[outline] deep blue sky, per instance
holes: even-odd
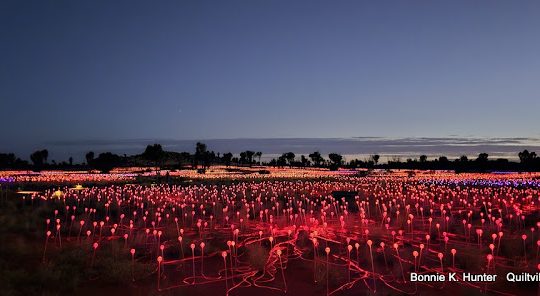
[[[540,1],[254,1],[0,1],[0,124],[2,128],[0,148],[15,143],[33,145],[47,141],[102,139],[180,139],[373,136],[416,137],[478,136],[483,137],[540,137]]]

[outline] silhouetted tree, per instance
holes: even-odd
[[[229,152],[228,153],[224,153],[222,157],[222,159],[224,163],[227,167],[231,165],[232,157],[233,159],[233,154]]]
[[[427,160],[427,156],[425,155],[421,155],[419,160],[420,160],[421,163],[425,163]]]
[[[521,163],[525,164],[530,162],[537,158],[537,156],[535,152],[529,152],[528,150],[524,150],[524,151],[518,153],[519,158]]]
[[[15,154],[11,153],[0,153],[0,168],[5,168],[12,167],[14,166],[16,162],[16,158]]]
[[[436,168],[443,169],[448,169],[450,165],[450,163],[447,157],[445,156],[440,156],[438,159],[438,167],[434,167],[436,170]]]
[[[295,154],[292,152],[288,152],[283,154],[284,157],[287,161],[290,166],[292,166],[294,162],[295,158]]]
[[[478,156],[477,160],[476,161],[483,163],[489,162],[488,161],[488,156],[490,156],[486,153],[480,153]]]
[[[72,166],[73,164],[73,157],[69,157],[69,165]]]
[[[276,165],[279,166],[285,166],[287,163],[287,158],[285,153],[283,154],[279,157],[278,158],[275,162]]]
[[[301,155],[301,162],[303,167],[309,166],[310,165],[310,161],[304,156],[306,155]]]
[[[93,163],[94,163],[95,168],[105,173],[108,172],[115,167],[120,165],[121,163],[121,157],[118,155],[114,154],[110,152],[104,152],[106,153],[101,153],[98,157],[94,159]]]
[[[459,162],[467,163],[468,161],[468,157],[466,155],[462,155],[459,160],[461,161]]]
[[[85,158],[86,158],[86,162],[88,166],[92,166],[94,159],[95,156],[93,151],[89,151],[91,152],[86,153]]]
[[[28,162],[19,158],[13,153],[0,153],[0,169],[5,168],[28,168],[29,165]]]
[[[188,152],[182,152],[180,153],[176,153],[175,156],[177,162],[179,166],[179,167],[183,167],[184,164],[191,164],[193,163],[193,159],[192,155]]]
[[[380,158],[380,155],[376,154],[375,155],[371,155],[371,157],[370,157],[374,164],[377,165],[378,162]]]
[[[308,155],[309,157],[312,161],[314,165],[318,167],[319,166],[324,162],[324,158],[321,156],[320,152],[316,151]]]
[[[146,160],[150,161],[155,165],[159,165],[165,156],[165,152],[160,144],[155,144],[151,145],[147,145],[146,149],[145,150],[141,156]]]
[[[210,152],[206,152],[203,159],[203,163],[205,168],[209,168],[211,166],[212,162],[214,162],[216,158],[216,155],[214,151],[208,151]]]
[[[367,162],[358,159],[354,159],[349,162],[349,167],[352,168],[358,168],[367,167],[369,166]]]
[[[239,160],[241,164],[244,164],[248,162],[247,158],[247,154],[244,150],[243,152],[240,152],[239,157],[240,155],[240,160]]]
[[[242,163],[251,165],[253,162],[254,161],[253,158],[256,152],[248,150],[247,151],[241,152],[240,155],[240,162]]]
[[[194,157],[195,165],[197,168],[199,163],[204,163],[207,156],[207,148],[206,144],[200,143],[202,142],[197,142],[196,145],[196,149]]]
[[[342,155],[335,153],[330,153],[329,156],[330,161],[333,163],[333,167],[338,168],[342,163],[343,159]]]
[[[47,163],[49,153],[47,149],[45,149],[41,151],[44,162],[45,163]]]
[[[30,155],[30,158],[36,168],[39,169],[47,162],[48,154],[48,152],[45,148],[44,150],[40,150],[36,151]]]
[[[258,164],[261,164],[262,151],[261,153],[260,151],[255,153],[255,157],[259,158],[258,159]]]

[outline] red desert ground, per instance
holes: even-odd
[[[126,168],[113,170],[107,174],[89,171],[1,171],[1,183],[3,252],[16,262],[13,268],[1,271],[2,279],[29,293],[69,293],[74,290],[83,295],[125,293],[136,295],[280,295],[285,293],[308,295],[414,295],[447,295],[464,294],[532,295],[537,292],[540,242],[539,203],[540,173],[510,173],[504,174],[385,170],[360,171],[305,168],[271,168],[263,172],[257,167],[231,168],[216,166],[203,173],[193,170],[168,171],[156,169]]]

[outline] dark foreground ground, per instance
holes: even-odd
[[[76,241],[76,228],[70,230],[61,247],[56,243],[49,243],[44,257],[44,220],[49,216],[52,209],[45,204],[32,203],[11,191],[3,190],[1,194],[0,215],[0,295],[225,295],[225,282],[220,279],[224,274],[223,261],[220,255],[220,243],[228,238],[218,232],[210,234],[206,239],[208,256],[204,258],[204,274],[206,278],[201,278],[202,271],[200,257],[195,260],[196,285],[192,285],[193,262],[186,253],[184,261],[177,249],[171,248],[164,254],[167,262],[161,273],[160,292],[157,286],[157,263],[139,255],[133,262],[128,249],[120,241],[111,241],[109,246],[97,250],[92,264],[91,240]],[[373,287],[373,281],[354,272],[351,276],[355,282],[348,287],[347,265],[343,261],[333,260],[328,271],[328,280],[331,290],[343,285],[347,287],[331,295],[537,295],[538,283],[509,283],[503,280],[492,284],[477,284],[473,286],[457,283],[414,284],[402,281],[401,268],[392,258],[392,251],[387,249],[388,263],[380,250],[374,253],[374,267],[376,271],[387,275],[376,283],[376,293],[367,287]],[[283,263],[288,295],[326,295],[326,258],[320,254],[317,264],[313,263],[313,255],[307,233],[300,233],[295,246],[304,251],[301,256],[291,256]],[[263,277],[270,247],[268,241],[261,241],[239,251],[238,264],[259,267],[259,272],[244,280],[241,287],[234,290],[229,294],[238,296],[249,295],[285,295],[281,271],[277,268],[270,277]],[[483,250],[472,247],[460,249],[460,254],[455,263],[456,267],[472,272],[482,272],[485,261]],[[501,257],[512,257],[521,250],[521,242],[517,232],[501,244]],[[513,258],[511,262],[502,262],[495,272],[504,278],[506,272],[517,269],[535,272],[533,263],[524,268],[522,259]],[[371,270],[368,248],[363,244],[360,249],[358,264],[364,270]],[[405,260],[413,260],[411,254],[414,249],[413,244],[404,244],[400,252]],[[255,287],[254,278],[268,279],[267,287]],[[196,240],[197,233],[187,229],[185,238]],[[403,269],[406,274],[414,269],[414,265],[405,263]],[[375,242],[383,233],[372,232],[371,236]],[[438,262],[432,258],[425,264],[437,266]],[[452,264],[448,257],[444,262],[447,267]],[[242,280],[235,277],[234,284],[239,284]],[[529,260],[535,261],[534,254],[529,254]],[[294,252],[290,247],[286,252]],[[266,282],[262,279],[257,285]]]

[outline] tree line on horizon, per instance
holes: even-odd
[[[59,163],[54,160],[48,162],[49,153],[46,149],[34,151],[30,156],[30,162],[20,159],[13,153],[0,153],[0,169],[31,169],[37,171],[45,169],[95,169],[104,172],[108,172],[114,167],[131,166],[161,167],[170,169],[195,168],[203,170],[209,168],[213,165],[238,166],[245,166],[260,165],[278,167],[311,167],[326,168],[334,170],[341,168],[355,169],[360,168],[437,170],[453,170],[457,172],[480,171],[540,171],[540,158],[536,153],[525,150],[518,153],[519,162],[514,162],[504,158],[490,159],[488,153],[480,153],[476,159],[470,159],[464,155],[451,161],[444,155],[429,161],[427,155],[420,155],[418,159],[408,159],[404,161],[393,159],[384,164],[379,163],[380,155],[374,154],[367,159],[362,160],[356,159],[345,161],[342,155],[337,153],[330,153],[327,160],[318,151],[298,157],[294,152],[287,152],[267,162],[261,162],[262,152],[247,150],[240,153],[236,156],[229,152],[223,154],[208,150],[205,143],[197,142],[194,153],[165,151],[160,144],[148,145],[143,153],[129,156],[105,152],[98,155],[91,151],[85,154],[85,162],[74,165],[72,157]]]

